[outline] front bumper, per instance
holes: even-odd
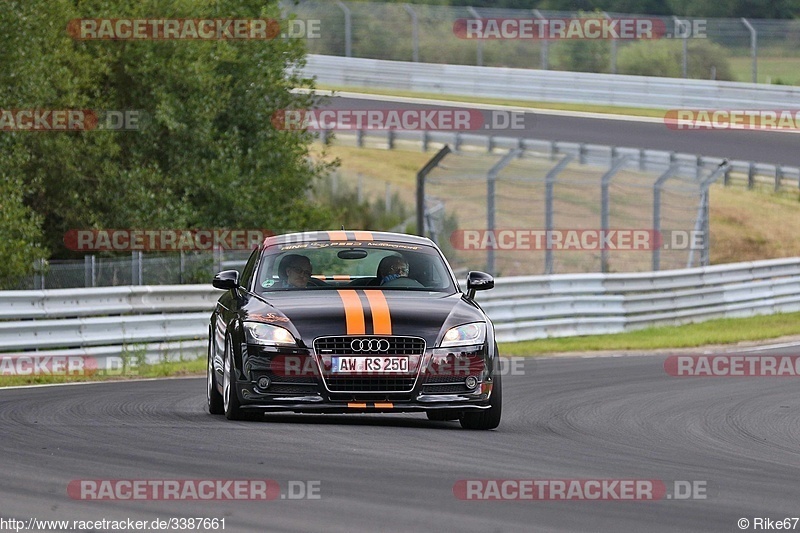
[[[331,391],[321,375],[317,362],[321,360],[310,350],[304,353],[294,349],[292,356],[307,357],[313,365],[298,364],[297,368],[308,367],[315,369],[316,374],[295,376],[277,375],[271,365],[272,361],[284,356],[271,349],[252,345],[242,344],[243,371],[236,382],[235,388],[243,409],[267,412],[365,413],[415,412],[451,410],[457,412],[488,409],[493,384],[494,354],[487,345],[471,347],[467,352],[449,353],[454,358],[469,358],[472,363],[466,366],[468,375],[473,375],[479,380],[476,388],[468,389],[465,384],[465,375],[431,377],[430,371],[443,361],[440,349],[426,350],[416,371],[413,388],[407,390]],[[263,376],[270,377],[270,386],[260,389],[258,381]],[[479,370],[476,370],[475,361],[480,361]]]

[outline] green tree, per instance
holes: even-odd
[[[282,39],[251,41],[148,41],[74,40],[66,33],[69,20],[76,18],[280,18],[276,3],[251,0],[160,1],[154,0],[12,0],[0,3],[4,31],[1,38],[4,69],[0,74],[3,108],[138,110],[145,116],[138,131],[20,132],[9,134],[15,139],[13,153],[0,152],[0,169],[17,160],[14,170],[27,207],[35,213],[29,220],[42,220],[43,243],[58,257],[70,256],[63,243],[63,234],[71,228],[164,227],[257,227],[276,231],[327,226],[331,213],[308,201],[311,185],[330,168],[315,163],[307,156],[311,133],[279,130],[270,121],[278,109],[312,107],[312,97],[291,92],[294,87],[313,87],[312,81],[298,74],[305,54],[302,40]]]

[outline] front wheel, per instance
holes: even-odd
[[[229,337],[225,343],[225,349],[223,370],[223,403],[224,413],[227,419],[232,420],[242,420],[246,419],[245,414],[241,408],[240,402],[236,390],[236,386],[235,369],[233,361],[233,349]]]
[[[476,412],[465,412],[459,420],[463,429],[488,430],[498,428],[501,419],[502,409],[502,386],[499,371],[494,377],[492,392],[490,398],[490,408],[488,409]]]
[[[207,373],[207,401],[208,409],[211,414],[219,415],[225,413],[223,397],[217,389],[216,376],[213,363],[212,348],[212,338],[210,335],[209,340],[208,356]]]

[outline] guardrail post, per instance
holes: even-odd
[[[508,165],[511,161],[519,156],[521,152],[519,149],[513,149],[503,156],[487,173],[487,231],[493,233],[495,229],[495,189],[497,177],[500,171]],[[487,272],[494,275],[495,267],[495,252],[494,247],[490,246],[487,249]]]
[[[639,170],[641,171],[645,171],[647,162],[646,159],[646,150],[644,149],[640,149],[639,152]]]
[[[730,165],[725,171],[723,180],[723,184],[725,187],[729,186],[730,182],[730,178],[731,168]]]
[[[601,177],[601,230],[604,235],[610,228],[610,208],[609,187],[612,178],[617,173],[628,163],[630,156],[625,156],[615,161],[616,158],[612,154],[612,167]],[[608,273],[608,250],[603,246],[601,246],[601,272]]]
[[[418,18],[416,13],[410,4],[406,3],[402,5],[407,12],[408,12],[411,17],[412,23],[412,62],[419,62],[419,43],[418,22]]]
[[[752,83],[757,83],[757,33],[755,29],[744,16],[741,20],[750,33],[751,41],[751,52],[752,68],[751,66]]]
[[[656,181],[654,185],[653,200],[653,222],[654,242],[652,260],[652,270],[656,271],[660,270],[660,260],[661,234],[660,230],[661,228],[660,220],[661,208],[661,190],[665,182],[676,174],[680,167],[673,163]]]
[[[424,152],[428,152],[429,138],[427,130],[423,130],[422,135],[422,151]]]
[[[396,130],[390,129],[387,132],[387,148],[390,150],[394,149],[395,131]]]
[[[452,150],[446,145],[418,171],[416,181],[416,208],[417,234],[421,236],[425,236],[425,181],[427,176]]]
[[[755,163],[752,161],[750,161],[748,167],[748,180],[747,189],[754,189],[755,179]]]
[[[587,152],[586,143],[580,143],[578,152],[579,154],[579,162],[582,166],[586,164],[586,154]]]
[[[487,140],[487,153],[491,154],[493,151],[495,145],[494,140],[494,136],[492,135],[488,135]]]
[[[553,273],[553,253],[551,247],[551,240],[550,236],[554,228],[554,188],[558,175],[574,158],[574,154],[566,154],[557,165],[546,174],[545,181],[545,267],[544,275],[549,275]]]
[[[774,190],[775,192],[779,192],[783,175],[781,165],[776,164],[775,169],[775,177]]]
[[[344,15],[345,37],[345,57],[352,57],[352,17],[350,9],[340,0],[336,0],[337,6],[342,10]]]

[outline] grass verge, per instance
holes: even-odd
[[[134,379],[187,376],[192,375],[199,375],[205,373],[206,365],[205,356],[195,360],[170,362],[162,362],[155,364],[145,364],[122,371],[100,371],[86,375],[33,375],[27,376],[5,375],[0,376],[0,387],[42,384],[52,384],[74,382],[105,381],[112,381]]]
[[[784,313],[780,314],[740,318],[715,319],[704,322],[672,327],[657,327],[617,334],[545,339],[512,343],[503,343],[499,345],[501,355],[508,356],[542,355],[561,352],[577,352],[611,350],[654,350],[663,349],[694,348],[703,346],[732,344],[748,341],[759,341],[800,334],[800,313]]]
[[[468,101],[473,104],[485,104],[511,106],[524,108],[554,110],[609,114],[663,118],[666,110],[660,109],[622,106],[610,106],[539,101],[533,100],[520,100],[476,97],[463,95],[446,95],[435,93],[419,92],[389,89],[368,88],[319,84],[316,89],[338,92],[346,92],[379,95],[429,99],[460,102]]]

